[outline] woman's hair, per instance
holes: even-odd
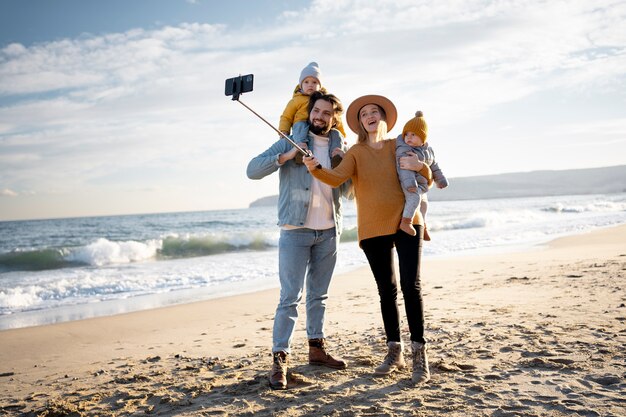
[[[383,139],[387,136],[388,130],[387,132],[386,114],[385,110],[380,106],[373,104],[377,106],[381,114],[381,120],[378,126],[377,137]],[[357,114],[358,120],[359,131],[357,137],[357,143],[367,143],[369,139],[369,135],[361,122],[360,117],[360,112],[361,108]]]

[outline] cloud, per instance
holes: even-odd
[[[4,189],[0,189],[0,197],[15,197],[19,194],[14,191],[10,189],[6,188]]]
[[[508,117],[501,122],[493,118],[508,106],[565,91],[593,97],[600,93],[613,97],[625,88],[626,46],[623,4],[608,1],[588,2],[448,0],[439,2],[406,0],[351,1],[317,0],[304,10],[284,12],[255,25],[242,27],[192,22],[150,30],[139,28],[124,32],[57,40],[26,46],[15,43],[0,49],[0,177],[9,179],[8,188],[71,192],[96,187],[128,187],[165,190],[181,185],[208,193],[218,184],[251,201],[261,193],[276,192],[272,179],[250,187],[243,173],[247,160],[270,145],[278,137],[240,105],[223,96],[224,80],[240,73],[255,73],[255,91],[241,99],[275,124],[305,64],[313,59],[321,63],[325,84],[347,103],[359,95],[374,92],[392,96],[402,119],[410,117],[418,107],[429,115],[429,124],[442,132],[479,130],[486,144],[502,140],[500,126],[508,126],[511,132],[519,131],[519,117]],[[464,138],[453,135],[439,139],[444,154],[463,151]],[[615,129],[621,131],[626,122],[616,117]],[[461,161],[456,169],[468,176]],[[612,125],[608,114],[603,125]],[[457,147],[447,150],[446,142]],[[555,127],[545,132],[563,131]]]
[[[191,23],[149,31],[141,29],[95,37],[63,40],[28,47],[17,44],[6,46],[0,54],[0,92],[6,95],[35,94],[55,92],[80,96],[85,100],[103,100],[120,97],[126,91],[129,95],[142,93],[155,87],[159,90],[172,81],[184,89],[204,76],[223,75],[229,66],[236,70],[245,66],[267,70],[277,56],[287,56],[299,48],[299,56],[324,55],[328,46],[333,53],[329,62],[338,62],[336,73],[356,74],[355,82],[367,78],[357,76],[359,65],[364,66],[366,76],[377,79],[367,67],[377,60],[377,51],[382,64],[402,73],[415,74],[405,81],[446,82],[474,74],[496,75],[530,81],[561,71],[572,73],[598,59],[598,67],[617,75],[622,62],[621,52],[626,41],[612,25],[618,18],[612,10],[620,6],[586,5],[582,2],[564,4],[556,2],[501,2],[486,5],[484,1],[448,2],[378,1],[314,1],[309,9],[279,17],[280,25],[271,24],[243,31],[221,25]],[[306,59],[279,58],[279,62],[298,69]],[[603,57],[593,54],[598,50],[603,50]],[[377,23],[372,30],[371,21],[374,17]],[[617,43],[621,49],[609,49]],[[327,22],[321,28],[318,22]],[[408,63],[409,69],[401,70]]]

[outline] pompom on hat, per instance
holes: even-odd
[[[395,124],[397,119],[397,111],[395,105],[390,100],[383,96],[377,95],[365,95],[354,100],[349,106],[346,113],[346,120],[349,127],[353,132],[358,134],[360,122],[359,119],[359,111],[366,105],[371,104],[375,104],[382,108],[386,115],[387,130],[391,131]]]
[[[299,85],[302,85],[302,83],[307,77],[311,77],[316,78],[321,86],[322,84],[322,75],[319,66],[316,62],[310,62],[307,66],[302,69],[299,80]]]
[[[410,131],[414,133],[421,138],[424,143],[426,143],[428,135],[428,127],[426,122],[423,116],[423,112],[418,110],[415,114],[415,117],[408,121],[405,125],[402,132],[402,136],[404,137],[406,133]]]

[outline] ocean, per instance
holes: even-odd
[[[109,315],[256,291],[278,287],[277,268],[277,244],[276,207],[258,207],[249,209],[0,222],[0,330],[46,324]],[[424,259],[509,251],[541,244],[558,237],[626,223],[626,193],[618,194],[515,198],[461,201],[431,202],[427,220],[432,241],[424,243]],[[336,274],[368,265],[356,241],[356,209],[352,203],[347,205]]]

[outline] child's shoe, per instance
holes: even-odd
[[[416,236],[417,233],[415,229],[412,224],[412,220],[411,218],[403,217],[400,224],[399,228],[404,232],[410,235],[411,236]]]
[[[340,155],[336,155],[331,158],[331,168],[333,169],[337,167],[341,162],[343,159]]]

